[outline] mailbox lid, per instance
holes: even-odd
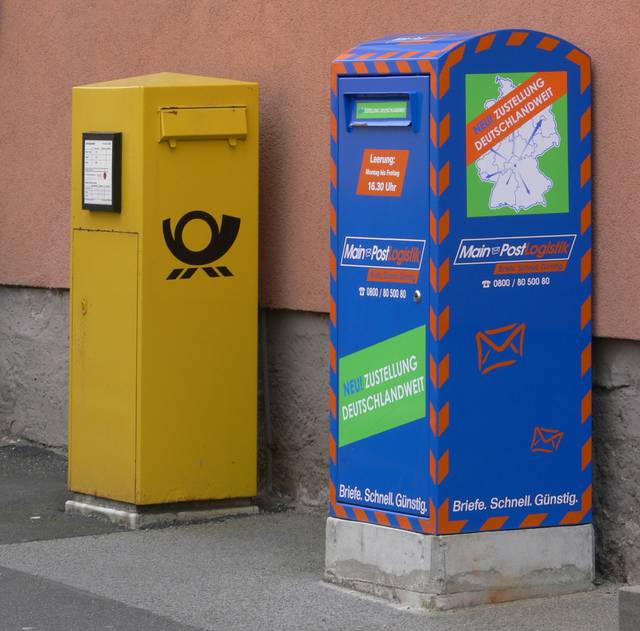
[[[214,106],[210,107],[171,107],[160,109],[160,141],[181,139],[188,140],[230,138],[245,138],[247,134],[247,119],[246,106]]]

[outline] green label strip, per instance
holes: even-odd
[[[426,415],[426,326],[421,326],[339,359],[339,446],[343,446],[422,418]]]
[[[387,119],[406,118],[408,111],[408,105],[407,101],[383,101],[379,102],[365,101],[361,101],[356,103],[356,120]]]

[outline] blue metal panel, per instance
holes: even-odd
[[[440,100],[441,109],[450,114],[452,133],[438,157],[439,165],[449,164],[451,184],[439,202],[452,210],[450,237],[441,245],[440,258],[453,261],[448,296],[452,317],[451,331],[443,344],[452,359],[449,386],[452,415],[451,424],[439,446],[440,452],[450,449],[450,472],[438,489],[439,500],[449,499],[450,520],[466,521],[464,530],[516,528],[523,524],[552,525],[561,523],[570,512],[581,512],[583,495],[590,483],[590,464],[583,459],[583,448],[590,435],[582,425],[581,402],[586,390],[580,361],[586,342],[580,317],[585,292],[581,278],[581,257],[588,246],[581,237],[580,217],[588,198],[581,184],[581,164],[586,152],[580,137],[581,102],[579,68],[565,56],[573,47],[560,43],[553,54],[536,46],[540,39],[507,48],[510,32],[498,33],[491,48],[477,55],[467,54],[451,75],[450,91]],[[513,149],[513,177],[519,177],[522,190],[527,186],[523,174],[543,173],[551,187],[543,196],[546,206],[514,209],[500,215],[499,198],[486,210],[494,215],[473,216],[475,201],[469,194],[470,179],[477,176],[477,167],[472,165],[468,176],[466,122],[471,76],[490,75],[499,98],[499,77],[536,75],[545,72],[563,72],[567,78],[566,115],[557,100],[551,109],[559,142],[548,154],[568,146],[568,159],[555,168],[545,166],[539,154],[526,167],[521,167],[519,150]],[[512,264],[501,274],[492,253],[461,265],[460,252],[466,239],[475,239],[505,254]],[[567,201],[552,207],[551,195],[564,177],[568,179]],[[515,333],[514,344],[503,345]],[[485,341],[492,338],[499,351]],[[563,114],[567,122],[561,133]],[[502,150],[509,143],[494,145]]]
[[[591,85],[589,57],[567,41],[526,29],[479,33],[398,35],[360,45],[334,62],[334,73],[340,76],[332,101],[337,130],[331,152],[338,169],[332,192],[338,227],[331,239],[338,272],[331,288],[338,310],[331,340],[337,350],[337,370],[330,381],[338,403],[331,427],[338,448],[332,476],[337,492],[332,498],[332,513],[345,518],[372,520],[404,528],[443,533],[584,523],[591,520]],[[431,418],[415,417],[415,406],[388,405],[389,415],[370,410],[362,402],[371,392],[386,391],[417,374],[396,360],[420,337],[406,334],[426,326],[423,361],[416,370],[426,367],[424,404]],[[376,123],[363,128],[352,125],[353,101],[358,95],[383,101],[407,98],[412,125]],[[362,175],[370,148],[377,150],[377,163],[399,151],[410,151],[402,195],[379,195],[387,184]],[[420,503],[397,503],[397,497],[434,500],[432,511],[424,512]],[[366,489],[391,493],[383,502],[364,501]],[[380,386],[372,382],[386,359],[389,372]],[[396,250],[395,280],[383,253]],[[423,294],[422,303],[411,300],[416,288]],[[377,293],[384,287],[407,291],[400,293]],[[359,375],[369,372],[369,384],[358,380]]]
[[[411,514],[426,516],[430,491],[427,471],[429,432],[426,416],[426,376],[424,366],[428,300],[414,301],[415,291],[427,296],[428,268],[428,204],[429,122],[428,77],[345,78],[339,80],[338,175],[338,341],[338,457],[337,496],[340,501]],[[382,380],[390,387],[398,386],[413,389],[402,401],[379,406],[388,416],[379,420],[383,427],[392,426],[386,431],[376,431],[374,415],[367,409],[355,415],[348,412],[348,401],[365,401],[371,392],[389,392],[374,386],[375,380]],[[354,126],[354,101],[407,102],[409,125],[398,126],[388,119],[369,120],[370,126]],[[402,334],[422,329],[408,340],[409,349],[384,348],[364,363],[367,373],[357,370],[347,378],[344,374],[346,358],[350,356],[357,361],[357,353]],[[413,354],[420,358],[421,366],[397,364]],[[373,428],[360,432],[351,428],[372,418]],[[361,396],[347,397],[352,377]]]

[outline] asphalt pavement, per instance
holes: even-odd
[[[194,628],[131,606],[52,581],[0,567],[0,629],[25,631],[34,630],[61,631],[65,630],[92,631],[104,630],[133,631],[149,630],[158,631],[194,631]]]
[[[35,540],[64,538],[118,531],[118,527],[105,521],[94,519],[84,519],[64,514],[64,504],[69,495],[67,491],[67,461],[63,455],[30,443],[0,437],[0,544],[23,542]]]
[[[85,631],[97,629],[172,631],[214,630],[319,631],[347,628],[354,631],[617,631],[617,599],[614,586],[603,586],[589,593],[485,606],[444,613],[416,612],[323,583],[324,514],[291,511],[239,517],[206,524],[129,532],[94,519],[65,516],[62,512],[65,496],[64,457],[30,445],[0,447],[0,627],[0,631]]]

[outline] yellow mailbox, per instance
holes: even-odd
[[[76,87],[73,91],[71,342],[69,487],[74,492],[140,505],[186,501],[252,497],[256,494],[257,420],[258,162],[258,85],[253,83],[178,74],[164,73]]]

